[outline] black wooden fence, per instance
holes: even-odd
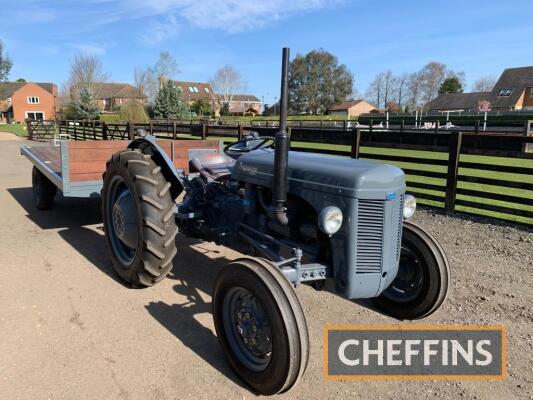
[[[482,212],[497,213],[509,217],[519,217],[521,222],[533,225],[533,161],[524,166],[517,166],[517,160],[533,159],[533,130],[526,135],[486,135],[456,131],[435,133],[431,131],[407,130],[385,131],[356,129],[322,130],[291,127],[291,149],[301,151],[370,159],[400,164],[407,175],[408,189],[420,199],[425,200],[450,212],[459,208],[461,212],[478,213]],[[252,131],[265,136],[275,134],[277,127],[254,127],[241,124],[229,125],[193,124],[174,121],[154,121],[142,124],[124,123],[107,123],[99,121],[61,121],[56,128],[57,133],[74,140],[110,140],[133,139],[138,136],[138,128],[159,138],[192,140],[211,137],[221,139],[228,143],[245,136]],[[504,164],[499,160],[493,164],[490,160],[493,156],[504,157],[512,162]],[[440,153],[438,158],[426,156],[420,150]],[[373,148],[394,149],[383,154],[372,151]],[[465,155],[491,156],[481,161]],[[402,150],[419,150],[407,154]],[[399,154],[392,154],[397,149]]]

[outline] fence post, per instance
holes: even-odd
[[[347,127],[347,120],[343,120],[343,130],[346,131]]]
[[[83,126],[83,130],[82,132],[84,142],[86,139],[86,120],[83,120],[82,122]]]
[[[207,135],[207,130],[208,132],[207,125],[203,122],[201,122],[201,139],[204,140],[206,139]]]
[[[102,139],[104,140],[108,140],[108,134],[107,136],[108,129],[107,124],[104,120],[102,123],[101,130],[102,128]]]
[[[373,130],[373,120],[371,117],[369,125],[369,133],[372,134]]]
[[[400,133],[402,133],[403,134],[405,126],[405,122],[402,118],[400,126]]]
[[[77,122],[78,124],[77,120],[74,120],[73,122],[74,130],[73,134],[74,138],[74,140],[78,140],[77,137]]]
[[[352,132],[353,132],[352,136],[351,157],[355,159],[359,158],[359,153],[361,136],[361,132],[358,128],[354,128]]]
[[[92,130],[93,140],[96,140],[96,130],[95,128],[96,122],[93,118],[92,123]]]
[[[480,124],[479,120],[475,120],[475,133],[476,135],[479,134],[479,128]]]
[[[26,127],[28,134],[28,138],[29,140],[33,140],[33,133],[31,129],[31,123],[28,119],[28,121],[26,121]]]
[[[134,123],[130,121],[127,122],[128,135],[128,139],[130,140],[134,140]]]
[[[244,128],[239,120],[238,125],[238,139],[239,141],[243,139],[243,134]]]
[[[176,140],[177,138],[177,125],[176,121],[173,121],[172,124],[172,134],[173,140]]]
[[[450,132],[449,156],[446,182],[445,205],[446,212],[452,212],[455,210],[455,206],[457,190],[457,185],[459,165],[462,141],[462,132]]]
[[[529,120],[525,120],[524,123],[524,136],[528,136],[529,132],[530,123],[533,122]]]

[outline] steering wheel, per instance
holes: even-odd
[[[266,148],[271,147],[274,143],[274,138],[269,136],[263,136],[261,137],[253,137],[245,138],[236,142],[230,144],[224,147],[223,152],[227,155],[231,157],[239,156],[246,153],[262,148]]]

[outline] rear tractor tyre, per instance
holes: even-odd
[[[108,163],[103,178],[102,201],[102,211],[106,242],[114,268],[121,279],[135,287],[151,286],[163,279],[172,268],[172,261],[177,251],[175,241],[175,237],[178,231],[174,216],[175,203],[170,194],[170,185],[161,174],[161,168],[156,165],[148,154],[144,154],[139,150],[128,149],[115,154]]]
[[[214,323],[218,338],[224,353],[233,370],[255,393],[262,395],[271,395],[287,391],[297,383],[305,371],[307,365],[309,352],[309,342],[307,326],[302,308],[291,285],[277,267],[262,259],[252,258],[241,258],[229,264],[221,270],[215,282],[213,293],[213,313]]]
[[[57,192],[57,187],[40,171],[34,166],[32,170],[32,185],[33,199],[36,206],[39,210],[47,210],[51,208],[53,204],[55,196]]]
[[[432,236],[418,225],[410,222],[404,222],[399,270],[395,279],[387,289],[378,297],[373,300],[378,308],[390,316],[403,320],[412,320],[427,317],[438,309],[442,304],[447,294],[451,279],[449,263],[442,248]]]

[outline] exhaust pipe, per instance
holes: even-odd
[[[290,137],[287,131],[288,95],[288,79],[289,57],[289,48],[283,48],[281,85],[280,106],[280,129],[275,136],[275,142],[273,196],[272,202],[274,218],[282,225],[286,226],[288,222],[286,211],[287,191],[288,179],[287,175],[288,157]]]

